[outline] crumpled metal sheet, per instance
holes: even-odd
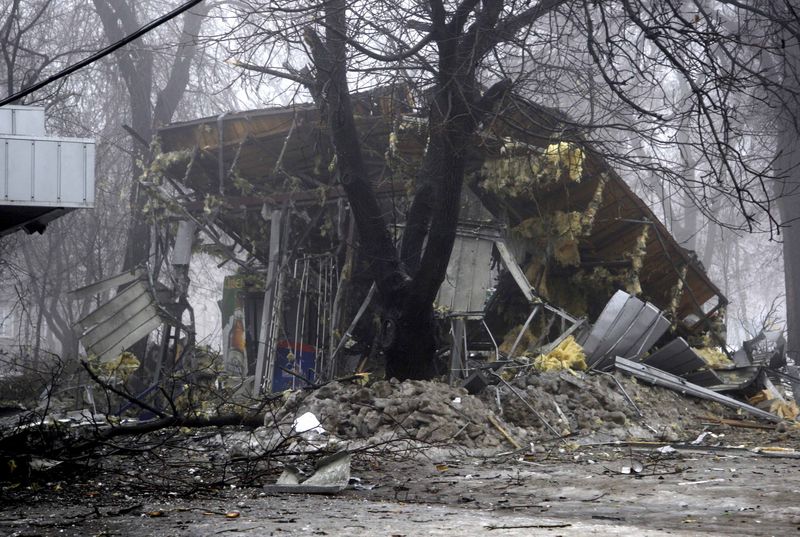
[[[266,492],[281,494],[291,493],[304,494],[332,494],[340,492],[348,486],[350,479],[351,456],[349,452],[343,451],[324,458],[318,463],[315,473],[301,484],[299,471],[295,467],[287,466],[275,484],[263,486]]]
[[[613,364],[613,358],[617,356],[637,360],[648,351],[669,327],[669,322],[656,307],[637,298],[619,289],[611,298],[583,342],[581,342],[590,368],[601,370],[610,368]]]
[[[717,402],[728,407],[739,409],[761,418],[774,422],[779,422],[783,419],[776,415],[735,399],[713,391],[707,388],[691,383],[680,377],[642,363],[638,363],[619,357],[615,357],[615,365],[617,369],[644,381],[676,391],[682,394],[687,394],[692,396]]]

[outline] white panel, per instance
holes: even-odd
[[[87,193],[91,192],[92,200],[94,195],[94,183],[92,178],[90,189],[88,185],[87,171],[91,170],[93,177],[93,158],[89,167],[87,163],[87,156],[86,144],[78,142],[68,142],[64,141],[61,148],[61,160],[62,164],[61,175],[61,201],[71,206],[75,204],[84,204],[87,200]]]
[[[87,205],[94,206],[95,200],[95,143],[84,143],[85,151],[84,166],[85,170],[84,199]]]
[[[12,134],[32,136],[45,136],[45,117],[43,108],[35,108],[19,107],[13,111],[13,130]]]
[[[12,134],[13,126],[13,120],[12,113],[11,109],[6,109],[8,108],[4,107],[0,109],[0,134]]]
[[[95,295],[111,289],[118,288],[143,277],[144,273],[142,270],[136,269],[124,272],[96,282],[78,289],[72,290],[68,294],[72,300],[80,300],[91,297]]]
[[[56,203],[59,202],[59,181],[60,177],[59,168],[59,143],[54,141],[37,141],[35,147],[35,151],[34,168],[35,166],[33,195],[36,202]]]
[[[9,171],[7,165],[7,157],[9,149],[7,140],[0,139],[0,204],[6,199],[7,189],[7,185],[9,178]]]
[[[483,309],[482,307],[473,307],[471,300],[472,290],[476,283],[475,279],[476,271],[476,258],[478,247],[478,240],[471,238],[464,238],[462,241],[462,246],[459,259],[457,261],[459,268],[459,275],[455,291],[456,292],[454,310],[459,311],[479,311]]]
[[[45,136],[45,121],[44,108],[40,107],[33,107],[8,105],[0,108],[0,134],[22,135],[29,136]]]
[[[90,207],[94,205],[94,168],[95,148],[91,140],[58,138],[40,139],[21,137],[0,137],[0,148],[4,154],[0,159],[0,204],[16,204],[34,206],[70,207]]]
[[[84,330],[98,323],[105,322],[132,302],[142,295],[150,296],[148,290],[143,282],[136,282],[127,287],[113,298],[79,320],[77,324]]]
[[[478,312],[483,310],[487,289],[491,280],[491,257],[494,239],[457,236],[454,244],[445,279],[441,285],[435,302],[437,306],[447,308],[454,313]]]
[[[8,186],[8,200],[13,201],[31,203],[33,143],[32,141],[23,139],[9,139],[8,166],[9,173]]]
[[[157,317],[153,317],[127,335],[122,340],[111,346],[101,354],[99,356],[100,361],[104,362],[109,360],[120,354],[125,350],[163,324],[161,320]]]

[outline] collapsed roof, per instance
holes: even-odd
[[[470,189],[516,242],[518,257],[535,287],[547,285],[542,272],[536,278],[536,267],[550,273],[550,279],[579,272],[589,276],[603,269],[614,273],[609,282],[642,296],[684,324],[689,331],[705,325],[728,302],[704,271],[702,265],[676,242],[644,201],[638,197],[597,151],[570,133],[568,123],[557,113],[521,99],[514,99],[478,133],[468,159],[467,174]],[[181,203],[194,212],[214,210],[217,224],[254,256],[266,262],[268,238],[261,214],[263,207],[323,205],[341,199],[329,137],[316,106],[308,104],[224,114],[175,124],[159,129],[162,152],[183,157],[166,159],[170,174],[192,190]],[[426,121],[413,114],[409,95],[395,88],[354,96],[356,122],[362,137],[367,170],[379,197],[407,198],[415,163],[424,153]],[[578,171],[546,170],[543,163],[554,149],[578,153]],[[610,287],[598,301],[603,305],[615,290]]]

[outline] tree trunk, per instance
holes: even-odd
[[[439,0],[430,1],[434,38],[439,52],[437,76],[428,118],[428,145],[417,178],[417,191],[408,216],[402,254],[395,247],[366,172],[348,89],[346,57],[346,1],[332,0],[325,4],[326,28],[325,43],[310,29],[306,35],[316,70],[312,94],[326,99],[322,102],[336,155],[339,178],[347,195],[358,230],[363,254],[371,261],[371,273],[377,286],[382,312],[381,344],[385,355],[387,377],[429,379],[435,375],[436,331],[433,303],[446,273],[456,234],[465,168],[465,153],[477,126],[485,114],[510,88],[505,80],[490,88],[482,98],[478,95],[475,70],[486,46],[488,33],[494,28],[500,13],[500,2],[485,2],[468,30],[463,29],[475,4],[465,3],[448,22],[445,7]]]
[[[177,51],[166,84],[155,96],[155,107],[153,101],[155,88],[154,79],[154,59],[153,50],[140,40],[115,53],[117,64],[128,91],[132,130],[142,139],[150,143],[155,128],[170,122],[182,98],[189,81],[190,69],[196,53],[196,39],[204,19],[210,7],[204,3],[183,15],[183,26]],[[140,265],[148,259],[150,252],[150,228],[143,215],[147,195],[139,188],[138,178],[153,156],[149,148],[135,141],[131,158],[131,171],[133,179],[130,196],[131,219],[128,231],[123,271]],[[115,41],[136,31],[140,25],[136,12],[136,3],[128,1],[94,0],[95,8],[102,22],[105,33],[109,41]]]
[[[800,157],[797,147],[798,133],[793,124],[787,126],[779,135],[778,156],[776,160],[776,166],[780,180],[780,196],[778,203],[782,224],[784,268],[785,279],[786,305],[787,355],[793,359],[796,364],[800,364],[800,288],[800,217]],[[800,109],[796,106],[792,114],[795,118]]]
[[[157,91],[154,82],[154,51],[140,40],[115,53],[117,64],[128,91],[131,122],[132,128],[139,138],[149,143],[152,139],[156,128],[170,122],[183,96],[189,81],[190,69],[196,53],[196,40],[203,21],[210,8],[208,4],[201,4],[183,15],[183,24],[179,44],[164,87]],[[126,241],[126,247],[122,270],[129,270],[143,265],[150,258],[151,242],[150,225],[144,216],[147,195],[140,186],[138,179],[154,157],[150,148],[134,140],[131,161],[132,182],[129,201],[130,219]],[[119,40],[126,34],[131,34],[140,26],[136,11],[136,2],[129,1],[94,0],[94,6],[102,22],[105,33],[109,41]],[[130,350],[142,360],[147,358],[147,336],[132,346]],[[142,367],[142,372],[150,368]]]
[[[777,182],[776,190],[782,225],[786,304],[787,356],[793,360],[796,364],[800,363],[800,192],[800,154],[797,144],[799,134],[800,108],[798,93],[800,89],[800,44],[795,37],[787,38],[785,51],[784,110],[782,115],[783,125],[778,137],[777,157],[775,163]]]

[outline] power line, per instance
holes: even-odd
[[[0,107],[8,104],[24,97],[56,81],[73,73],[110,54],[172,19],[203,1],[204,0],[190,0],[168,13],[141,27],[133,33],[93,54],[90,56],[37,83],[7,97],[0,101]]]

